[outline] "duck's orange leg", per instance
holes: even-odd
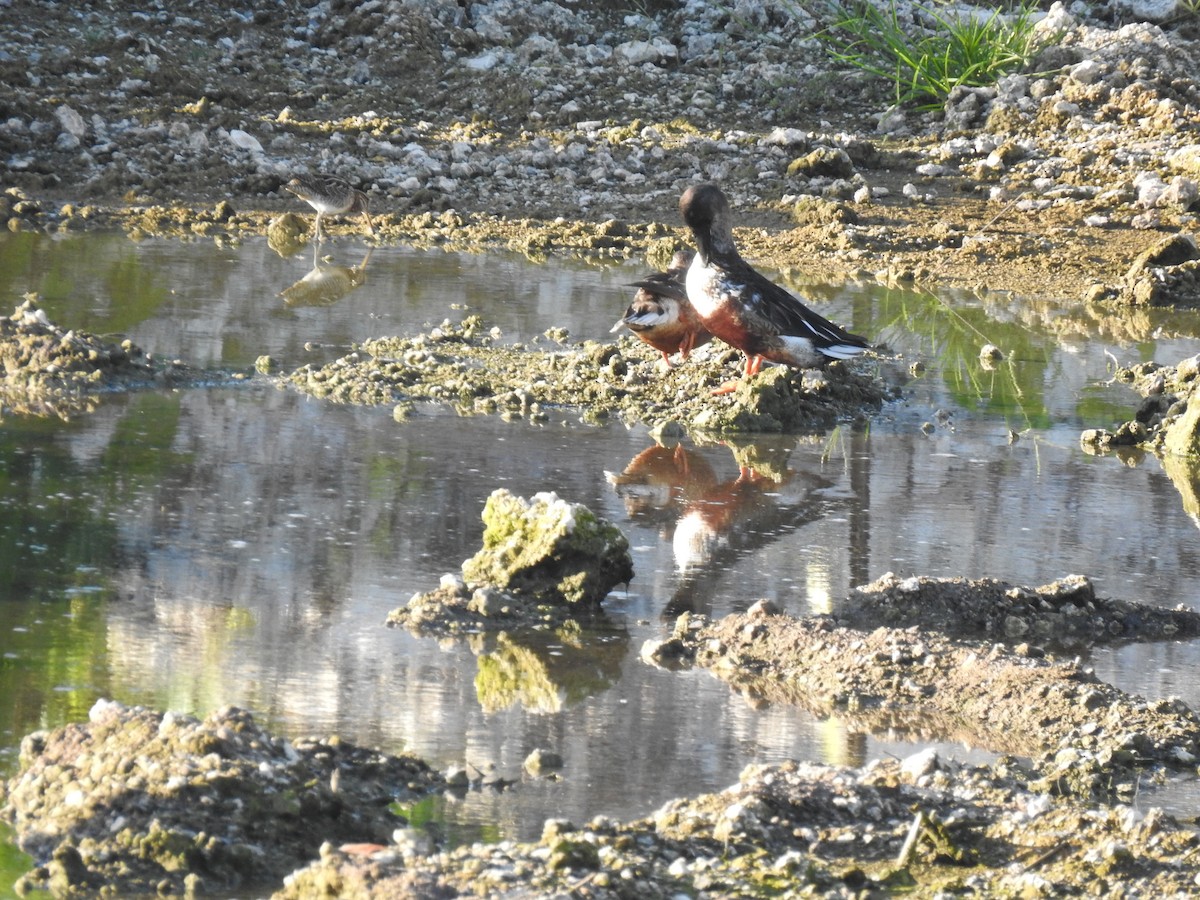
[[[747,356],[746,360],[743,379],[752,377],[760,371],[764,358],[760,355]],[[738,380],[733,380],[723,384],[712,391],[712,395],[719,395],[731,393],[735,391],[739,382]]]
[[[743,378],[750,378],[757,374],[761,368],[764,358],[760,355],[751,356],[747,355]],[[738,380],[733,380],[723,384],[712,391],[712,395],[721,395],[731,393],[735,391],[739,382]]]
[[[696,335],[694,331],[689,330],[681,342],[679,348],[680,355],[682,360],[687,360],[691,351],[694,347],[695,339]]]

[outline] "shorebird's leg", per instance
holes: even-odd
[[[315,224],[315,235],[318,243],[323,243],[325,238],[322,229],[322,222],[323,212],[318,209]]]

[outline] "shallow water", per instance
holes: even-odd
[[[637,650],[684,608],[721,616],[766,596],[797,615],[836,609],[851,587],[886,573],[985,576],[1038,585],[1075,571],[1092,577],[1102,595],[1195,607],[1200,535],[1170,477],[1152,456],[1135,464],[1083,454],[1078,432],[1128,417],[1138,400],[1126,387],[1107,385],[1113,360],[1175,362],[1198,351],[1194,316],[1140,313],[1126,326],[1005,298],[938,298],[877,288],[806,286],[822,313],[903,353],[929,367],[867,430],[760,440],[784,478],[753,491],[731,489],[738,470],[729,447],[682,444],[690,475],[684,504],[663,503],[662,492],[618,492],[605,476],[631,464],[671,471],[642,427],[584,425],[568,410],[541,426],[422,409],[401,425],[388,409],[343,407],[265,385],[107,396],[96,412],[64,421],[9,417],[0,422],[0,606],[0,773],[12,771],[21,735],[83,718],[98,696],[195,714],[236,703],[289,735],[337,733],[350,741],[415,752],[438,766],[494,764],[506,778],[520,778],[521,761],[537,746],[565,756],[561,781],[524,781],[504,793],[476,792],[432,810],[453,839],[537,836],[547,816],[644,816],[672,797],[727,787],[746,764],[792,758],[854,764],[886,754],[907,755],[922,745],[856,733],[790,708],[755,708],[704,673],[667,673],[640,663]],[[606,339],[642,266],[379,248],[359,273],[314,268],[309,256],[281,260],[259,240],[233,247],[93,235],[59,238],[0,235],[0,309],[37,290],[51,318],[65,325],[132,339],[148,351],[199,365],[246,369],[267,352],[287,368],[336,357],[353,342],[478,313],[515,340],[563,325],[577,338]],[[542,636],[443,644],[382,626],[385,615],[476,552],[485,498],[501,485],[522,496],[551,489],[616,521],[634,545],[635,579],[606,602],[613,625],[570,646]],[[1090,660],[1102,677],[1130,691],[1200,703],[1197,644],[1175,642],[1096,651]],[[1011,355],[993,372],[980,367],[977,348],[991,340]],[[326,248],[347,269],[367,253],[351,239]],[[1179,792],[1172,805],[1194,815],[1192,794]],[[942,749],[960,759],[987,755],[953,745]]]

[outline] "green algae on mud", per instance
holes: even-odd
[[[633,572],[628,540],[612,523],[594,513],[582,504],[565,502],[552,493],[538,494],[528,501],[500,488],[488,498],[483,511],[483,548],[461,566],[467,582],[487,584],[502,590],[529,595],[537,601],[563,603],[569,606],[598,606],[614,585],[632,578]]]
[[[35,295],[27,295],[10,316],[0,316],[0,414],[7,411],[34,415],[66,417],[93,409],[103,391],[127,390],[157,386],[174,386],[231,377],[200,372],[178,361],[159,361],[128,340],[115,345],[87,332],[63,328],[49,320]]]
[[[774,366],[739,384],[734,393],[715,397],[711,391],[739,373],[741,355],[723,345],[700,348],[687,360],[667,369],[659,355],[635,339],[624,335],[613,345],[588,341],[572,344],[563,329],[554,329],[529,344],[501,344],[502,335],[474,315],[456,324],[447,323],[412,338],[392,337],[365,341],[350,354],[321,367],[303,366],[287,376],[291,383],[314,396],[361,404],[399,404],[421,399],[449,403],[462,415],[493,414],[542,422],[551,408],[578,408],[586,421],[600,421],[614,416],[655,427],[676,421],[692,432],[800,432],[825,429],[840,421],[862,419],[897,394],[866,360],[836,362],[819,371],[800,371]]]
[[[634,574],[628,541],[617,527],[582,504],[566,502],[553,493],[539,493],[528,501],[500,488],[490,495],[482,515],[484,523],[483,547],[462,565],[463,580],[449,573],[436,590],[419,594],[388,615],[388,625],[402,625],[417,634],[436,633],[449,634],[548,625],[563,626],[572,621],[599,619],[601,602],[616,584],[630,581]]]

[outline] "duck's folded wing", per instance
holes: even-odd
[[[671,298],[679,301],[686,300],[687,296],[685,283],[674,275],[667,273],[657,273],[637,282],[633,282],[631,286],[640,288],[652,294]]]
[[[827,355],[841,358],[855,355],[870,345],[865,339],[849,332],[809,308],[787,291],[755,272],[752,277],[747,279],[746,290],[753,296],[746,309],[749,314],[778,334],[802,337],[810,340]]]

